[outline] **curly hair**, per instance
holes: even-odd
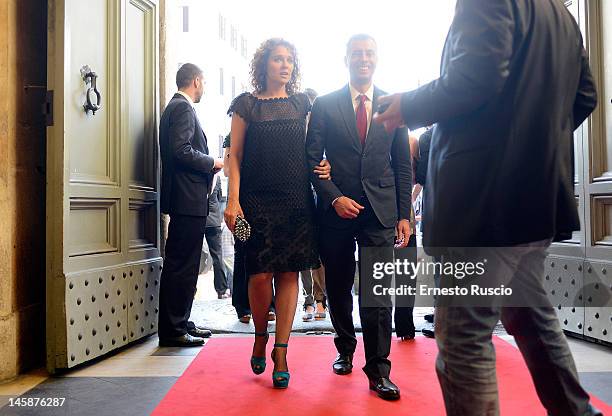
[[[251,63],[250,75],[251,77],[251,83],[254,88],[256,93],[261,93],[267,89],[267,66],[270,55],[274,49],[278,46],[286,47],[293,56],[294,61],[294,65],[290,80],[286,85],[286,91],[288,95],[293,95],[299,91],[300,75],[300,67],[295,46],[289,42],[281,38],[271,38],[262,43],[255,53]]]

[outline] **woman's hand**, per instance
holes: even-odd
[[[225,222],[229,230],[230,230],[233,234],[237,216],[244,218],[244,214],[241,207],[239,202],[236,200],[228,200],[227,206],[224,212],[224,216]]]
[[[331,166],[327,159],[323,159],[314,169],[314,173],[322,180],[330,180],[331,178]]]

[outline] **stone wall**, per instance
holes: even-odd
[[[44,365],[45,349],[45,187],[46,133],[45,118],[42,111],[46,90],[47,2],[40,0],[5,0],[0,2],[0,380],[9,379],[24,371]]]

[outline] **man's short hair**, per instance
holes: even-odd
[[[347,56],[348,56],[351,45],[353,42],[357,41],[372,40],[377,47],[376,39],[375,41],[374,37],[368,34],[364,33],[360,33],[354,35],[350,37],[346,45],[346,52]]]
[[[178,71],[176,75],[176,84],[178,89],[186,88],[191,84],[196,77],[202,77],[202,71],[199,67],[194,64],[186,63],[181,66]]]

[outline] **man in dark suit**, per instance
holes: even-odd
[[[159,139],[162,164],[161,211],[170,215],[170,221],[165,251],[164,267],[162,273],[160,287],[159,330],[160,346],[185,346],[202,345],[205,337],[209,337],[211,332],[188,321],[195,293],[208,209],[208,196],[213,175],[224,166],[222,159],[215,159],[208,155],[207,140],[192,104],[199,102],[204,92],[204,78],[201,70],[193,64],[184,64],[177,73],[176,80],[178,90],[166,107],[161,117]]]
[[[209,197],[209,212],[206,223],[205,232],[205,236],[213,262],[214,284],[215,290],[219,299],[226,299],[230,297],[230,289],[228,280],[223,261],[223,254],[221,237],[222,233],[221,222],[223,218],[221,210],[221,180],[216,176],[213,180],[212,192]]]
[[[433,130],[431,126],[419,137],[418,144],[418,160],[414,169],[415,175],[415,182],[422,192],[421,219],[426,215],[426,208],[424,203],[427,190],[426,186],[427,178],[427,173],[431,141]],[[422,334],[427,337],[433,338],[435,337],[434,328],[430,325],[421,329]],[[433,277],[435,286],[439,288],[440,275],[439,271],[435,271]],[[434,313],[424,315],[424,320],[431,324],[434,322]],[[437,256],[433,257],[433,262],[441,262],[441,259]],[[415,198],[414,191],[413,193],[413,199]]]
[[[490,335],[499,319],[514,337],[529,369],[541,401],[551,415],[585,415],[600,414],[589,405],[589,397],[579,383],[573,359],[555,313],[542,285],[546,249],[551,241],[567,239],[580,226],[573,185],[573,132],[596,107],[597,97],[579,27],[561,1],[511,0],[459,0],[443,53],[440,78],[411,92],[384,97],[380,101],[389,108],[375,118],[389,130],[405,123],[411,129],[437,122],[431,143],[424,220],[424,245],[430,249],[448,247],[441,251],[449,261],[466,251],[455,247],[486,248],[491,261],[487,265],[487,277],[514,289],[513,300],[528,299],[523,305],[436,308],[436,337],[439,348],[437,370],[449,415],[497,415],[499,411],[495,373],[495,357]],[[441,285],[452,280],[458,281],[444,276]]]
[[[366,271],[361,260],[370,248],[381,248],[392,259],[396,233],[405,247],[411,234],[411,196],[412,172],[407,131],[404,127],[389,134],[381,126],[370,123],[379,96],[385,94],[373,85],[372,79],[377,63],[377,48],[375,40],[370,35],[355,35],[348,41],[345,61],[350,73],[350,83],[339,91],[317,98],[312,110],[307,137],[307,152],[311,172],[319,163],[325,154],[333,169],[332,180],[321,180],[315,173],[310,177],[317,193],[317,206],[320,229],[319,249],[326,272],[326,287],[331,318],[336,331],[335,344],[339,354],[332,368],[337,375],[351,373],[353,355],[357,342],[352,318],[353,302],[351,291],[355,273],[355,240],[359,243],[361,270]],[[400,390],[389,379],[391,363],[388,359],[391,341],[391,305],[364,305],[364,285],[371,283],[372,271],[361,274],[360,312],[366,359],[364,370],[369,379],[371,389],[384,399],[392,400],[400,398]]]

